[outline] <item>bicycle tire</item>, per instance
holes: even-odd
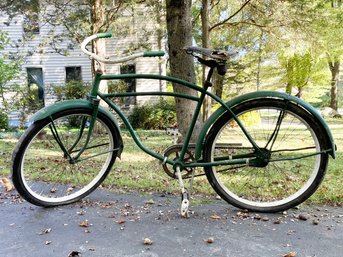
[[[75,157],[84,144],[86,138],[89,125],[89,120],[92,116],[92,110],[85,108],[76,108],[74,109],[68,109],[54,114],[49,118],[37,121],[32,124],[21,137],[13,153],[12,160],[12,178],[14,186],[22,197],[29,202],[38,206],[47,207],[69,204],[78,201],[89,194],[98,187],[108,174],[115,161],[119,150],[113,148],[117,145],[116,140],[118,137],[115,125],[110,118],[99,111],[92,135],[87,147],[80,157],[82,161],[73,164],[69,162],[52,131],[53,127],[66,148],[70,149],[69,154]],[[83,125],[83,133],[80,132]],[[73,147],[73,143],[78,143]]]
[[[317,190],[326,172],[328,161],[328,154],[324,152],[315,154],[324,150],[325,142],[324,132],[311,115],[303,108],[295,104],[272,98],[265,98],[252,100],[239,104],[232,109],[259,147],[267,149],[269,141],[282,111],[287,103],[287,111],[284,114],[278,133],[272,148],[270,160],[264,167],[256,167],[252,164],[210,167],[205,167],[205,172],[209,182],[218,195],[227,202],[239,208],[260,212],[277,212],[289,209],[305,201]],[[208,162],[225,158],[234,158],[240,154],[253,154],[253,148],[229,112],[225,112],[212,126],[206,138],[203,153],[204,161]],[[216,149],[215,144],[226,143],[230,145],[241,145],[223,150]]]

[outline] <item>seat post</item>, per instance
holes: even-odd
[[[197,57],[198,61],[202,64],[208,66],[210,69],[207,75],[207,78],[204,85],[207,88],[212,86],[211,79],[215,68],[217,68],[218,64],[218,62],[214,60],[206,60],[199,57]]]

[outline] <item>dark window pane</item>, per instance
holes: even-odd
[[[81,71],[81,67],[67,67],[65,68],[66,70],[66,83],[70,82],[71,81],[81,81],[82,79]]]
[[[136,73],[135,69],[135,65],[124,65],[120,67],[120,73],[123,74],[134,74]],[[126,92],[136,92],[136,80],[134,79],[126,79],[124,80],[127,84]],[[130,96],[125,99],[125,105],[132,105],[136,104],[136,97],[134,96]]]
[[[44,86],[43,73],[42,68],[27,68],[28,89],[28,96],[29,104],[32,110],[35,110],[40,108],[44,106]]]

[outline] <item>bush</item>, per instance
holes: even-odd
[[[158,103],[154,104],[146,104],[139,106],[135,106],[132,113],[129,117],[130,122],[134,128],[151,129],[163,129],[167,127],[172,126],[176,123],[176,116],[175,105],[173,99],[167,100],[161,99]]]
[[[85,83],[81,81],[71,81],[64,85],[55,86],[54,88],[54,92],[57,96],[58,100],[75,99],[80,99],[85,98],[85,97],[90,91],[91,87],[89,83]]]
[[[7,113],[3,112],[5,111],[0,110],[0,129],[3,130],[7,130],[8,128],[8,117]]]

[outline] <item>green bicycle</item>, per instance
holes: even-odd
[[[99,104],[100,98],[117,114],[127,128],[134,141],[142,150],[160,161],[163,167],[171,177],[178,179],[181,191],[181,215],[188,216],[189,197],[183,181],[186,177],[193,180],[196,168],[203,168],[210,184],[220,197],[229,203],[239,208],[262,212],[276,212],[288,209],[302,203],[314,193],[323,179],[327,168],[329,154],[334,158],[336,148],[328,126],[318,112],[310,105],[298,98],[287,94],[271,91],[261,91],[245,94],[225,103],[218,97],[207,90],[211,85],[212,72],[216,69],[223,76],[226,71],[226,62],[232,56],[228,52],[192,47],[188,47],[186,51],[196,57],[198,61],[210,68],[204,88],[177,78],[168,76],[145,74],[103,74],[100,70],[96,73],[91,92],[87,99],[62,101],[38,111],[32,118],[32,124],[21,137],[14,151],[12,159],[12,177],[14,185],[23,198],[35,205],[47,207],[68,204],[79,200],[95,190],[109,173],[117,157],[120,157],[123,147],[123,142],[117,120],[111,112]],[[110,99],[116,97],[141,96],[154,95],[179,97],[191,100],[197,103],[192,122],[186,135],[183,144],[171,146],[162,154],[149,149],[142,143],[121,109]],[[136,92],[107,94],[99,92],[99,85],[102,80],[117,80],[147,79],[173,82],[198,91],[197,97],[171,92]],[[140,57],[155,57],[164,55],[163,51],[149,51],[113,60],[98,56],[86,49],[86,45],[94,39],[111,37],[111,33],[99,33],[85,39],[81,46],[83,51],[98,62],[109,63],[121,63]],[[190,143],[190,139],[206,95],[221,105],[205,123],[196,143]]]

